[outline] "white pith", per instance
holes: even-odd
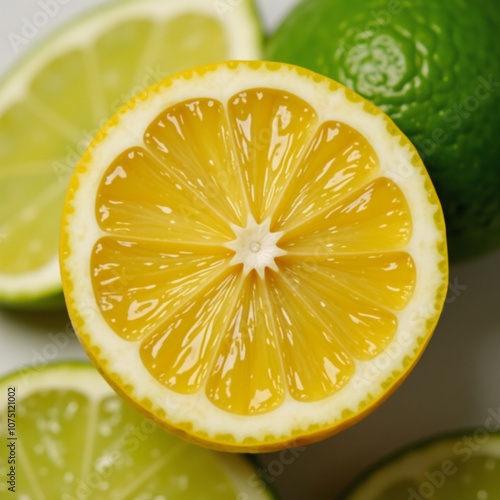
[[[73,286],[68,298],[86,310],[81,335],[83,342],[98,354],[99,358],[109,360],[105,371],[115,380],[118,373],[120,384],[135,387],[129,396],[136,401],[147,399],[153,403],[153,412],[165,412],[168,423],[209,441],[216,440],[216,436],[231,434],[238,443],[250,436],[256,440],[272,439],[279,441],[312,428],[328,428],[345,419],[344,412],[359,415],[361,401],[376,401],[386,390],[381,386],[395,373],[409,368],[403,365],[404,357],[414,359],[428,339],[427,320],[436,316],[435,297],[437,290],[444,285],[443,273],[437,269],[443,259],[436,249],[444,238],[432,220],[439,207],[428,202],[425,173],[411,165],[412,149],[399,145],[399,137],[391,135],[383,116],[366,113],[363,102],[352,102],[342,88],[332,93],[328,83],[315,81],[309,76],[298,76],[295,69],[268,70],[263,66],[257,71],[241,64],[236,71],[223,65],[199,78],[195,74],[190,78],[179,77],[144,94],[140,105],[130,107],[127,113],[120,116],[120,127],[111,126],[104,141],[95,146],[87,164],[82,164],[77,174],[79,187],[70,206],[76,210],[67,216],[65,223],[68,243],[73,252],[62,264]],[[223,103],[240,91],[261,87],[279,88],[303,98],[316,110],[319,125],[327,120],[340,121],[358,130],[374,148],[381,164],[379,174],[395,181],[407,199],[413,217],[413,236],[406,249],[416,262],[417,282],[411,303],[398,314],[399,328],[387,352],[370,361],[356,361],[357,375],[342,389],[330,397],[320,401],[304,404],[287,395],[284,404],[269,413],[248,417],[230,414],[212,405],[203,392],[191,395],[179,394],[164,387],[144,368],[139,353],[139,346],[124,341],[111,330],[101,315],[94,297],[88,266],[94,242],[104,234],[98,226],[92,211],[87,209],[109,164],[125,149],[136,146],[144,147],[141,133],[162,110],[180,101],[201,97],[216,99]],[[262,243],[253,233],[236,239],[234,246],[244,240],[248,249],[253,242]],[[240,251],[240,261],[248,263]],[[265,263],[271,262],[272,251]]]
[[[55,34],[9,72],[0,82],[0,115],[9,107],[26,97],[31,82],[39,72],[54,60],[70,51],[90,49],[96,38],[119,24],[132,20],[148,19],[154,22],[162,22],[187,13],[196,13],[214,18],[219,21],[225,32],[228,42],[228,59],[256,59],[260,57],[260,47],[259,30],[251,1],[245,0],[238,2],[237,8],[220,9],[217,3],[209,0],[127,0],[123,2],[117,2],[88,14],[79,19]],[[0,298],[9,301],[37,299],[61,291],[61,282],[58,263],[58,256],[54,255],[53,259],[41,267],[22,274],[0,274]]]
[[[46,295],[52,293],[60,292],[61,284],[59,261],[57,254],[45,265],[32,271],[18,275],[12,274],[0,273],[0,296],[5,299],[15,299],[21,297],[25,299],[34,298],[38,297],[42,294]]]
[[[234,240],[223,245],[236,253],[229,264],[234,265],[243,264],[243,275],[246,276],[251,270],[255,270],[262,280],[265,276],[265,269],[269,268],[275,271],[280,271],[274,259],[287,253],[277,245],[284,232],[271,232],[270,227],[271,221],[269,218],[259,224],[255,220],[252,215],[249,215],[246,226],[242,227],[231,224],[231,227],[236,236]]]

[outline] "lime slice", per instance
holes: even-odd
[[[57,260],[58,234],[64,196],[72,170],[92,137],[109,116],[135,95],[169,74],[199,64],[232,58],[253,59],[260,55],[260,31],[251,0],[238,1],[238,7],[223,11],[211,0],[162,1],[158,0],[115,2],[76,21],[58,32],[13,68],[0,84],[0,302],[21,306],[47,306],[56,295],[62,304],[61,286]]]
[[[434,500],[455,500],[459,499],[484,500],[500,499],[500,433],[489,431],[482,427],[459,434],[441,436],[403,451],[390,458],[372,471],[365,477],[343,498],[347,500],[420,500],[432,498]],[[493,412],[490,418],[495,418]]]
[[[7,443],[8,459],[0,463],[0,497],[5,498],[15,490],[12,498],[27,499],[133,499],[137,500],[196,499],[270,499],[271,495],[247,459],[240,455],[230,455],[199,448],[164,432],[153,423],[131,409],[114,393],[90,364],[82,363],[51,364],[40,369],[17,372],[0,381],[0,392],[7,400],[7,405],[2,405],[0,438],[2,443]]]

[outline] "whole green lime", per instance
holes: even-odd
[[[419,151],[429,171],[442,203],[446,219],[450,254],[455,259],[474,256],[499,246],[500,240],[500,0],[303,0],[288,16],[268,42],[267,59],[300,65],[324,74],[350,87],[383,109],[412,141]]]

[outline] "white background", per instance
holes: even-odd
[[[432,340],[418,365],[397,392],[377,410],[360,423],[338,435],[300,451],[292,464],[290,455],[270,454],[258,456],[263,467],[269,467],[269,473],[281,498],[288,500],[336,499],[344,487],[363,469],[388,453],[412,441],[442,432],[478,427],[484,424],[490,409],[498,411],[500,406],[500,251],[466,264],[451,267],[450,276],[451,287],[443,315]],[[55,347],[54,335],[67,329],[68,319],[64,313],[41,314],[0,311],[0,375],[17,368],[45,362],[49,359],[84,359],[85,355],[74,337],[62,348]],[[14,51],[8,39],[9,32],[20,33],[24,15],[30,19],[40,8],[36,0],[0,0],[0,75],[22,54]],[[48,34],[52,29],[104,0],[67,0],[57,17],[51,20],[27,46],[28,50]],[[296,0],[259,0],[258,4],[268,32],[272,31]]]

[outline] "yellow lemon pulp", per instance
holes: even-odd
[[[351,121],[345,111],[323,113],[318,103],[309,103],[301,83],[314,75],[286,66],[265,67],[262,63],[228,63],[179,77],[178,87],[169,82],[130,105],[129,114],[137,113],[144,130],[130,135],[131,120],[111,127],[82,163],[68,198],[62,250],[63,276],[67,268],[66,293],[81,340],[118,390],[166,425],[214,446],[273,447],[306,434],[326,434],[359,416],[396,386],[414,363],[434,327],[444,296],[446,273],[443,221],[438,202],[421,163],[399,132],[384,132],[387,144],[374,144],[369,126],[363,134],[354,115],[383,117],[379,111],[368,113],[362,102],[348,101],[355,112]],[[81,253],[71,233],[87,234],[83,256],[88,266],[88,296],[95,300],[96,313],[102,320],[97,327],[81,319],[77,272],[71,262]],[[183,95],[180,83],[187,87],[219,72],[242,72],[238,92],[213,91],[213,82],[196,89],[195,97],[176,100],[168,94]],[[78,223],[81,203],[77,191],[85,191],[85,177],[93,177],[94,222],[89,233]],[[374,383],[359,384],[362,371],[409,335],[410,339],[379,373]],[[380,157],[393,154],[404,150],[412,173],[398,178]],[[185,405],[203,418],[222,421],[216,432],[175,414]],[[306,408],[304,416],[289,415],[281,438],[267,426],[297,407]],[[138,379],[107,347],[108,340],[141,371]],[[276,84],[278,72],[299,82],[295,93]],[[415,215],[415,196],[407,188],[416,185],[425,215]],[[128,148],[112,139],[117,130],[133,137]],[[163,406],[155,398],[162,393],[177,403]],[[325,414],[309,422],[312,403]],[[264,73],[258,82],[270,84],[251,86],[252,74]],[[418,314],[418,325],[409,333],[410,315]],[[253,417],[259,430],[242,431]],[[223,420],[235,424],[223,438]],[[345,93],[341,86],[331,86],[329,92]],[[162,93],[168,96],[152,116]],[[141,117],[143,102],[149,118]],[[379,125],[392,126],[384,116]],[[311,83],[323,91],[323,81]],[[152,385],[138,388],[140,381]],[[432,284],[424,281],[433,273]]]

